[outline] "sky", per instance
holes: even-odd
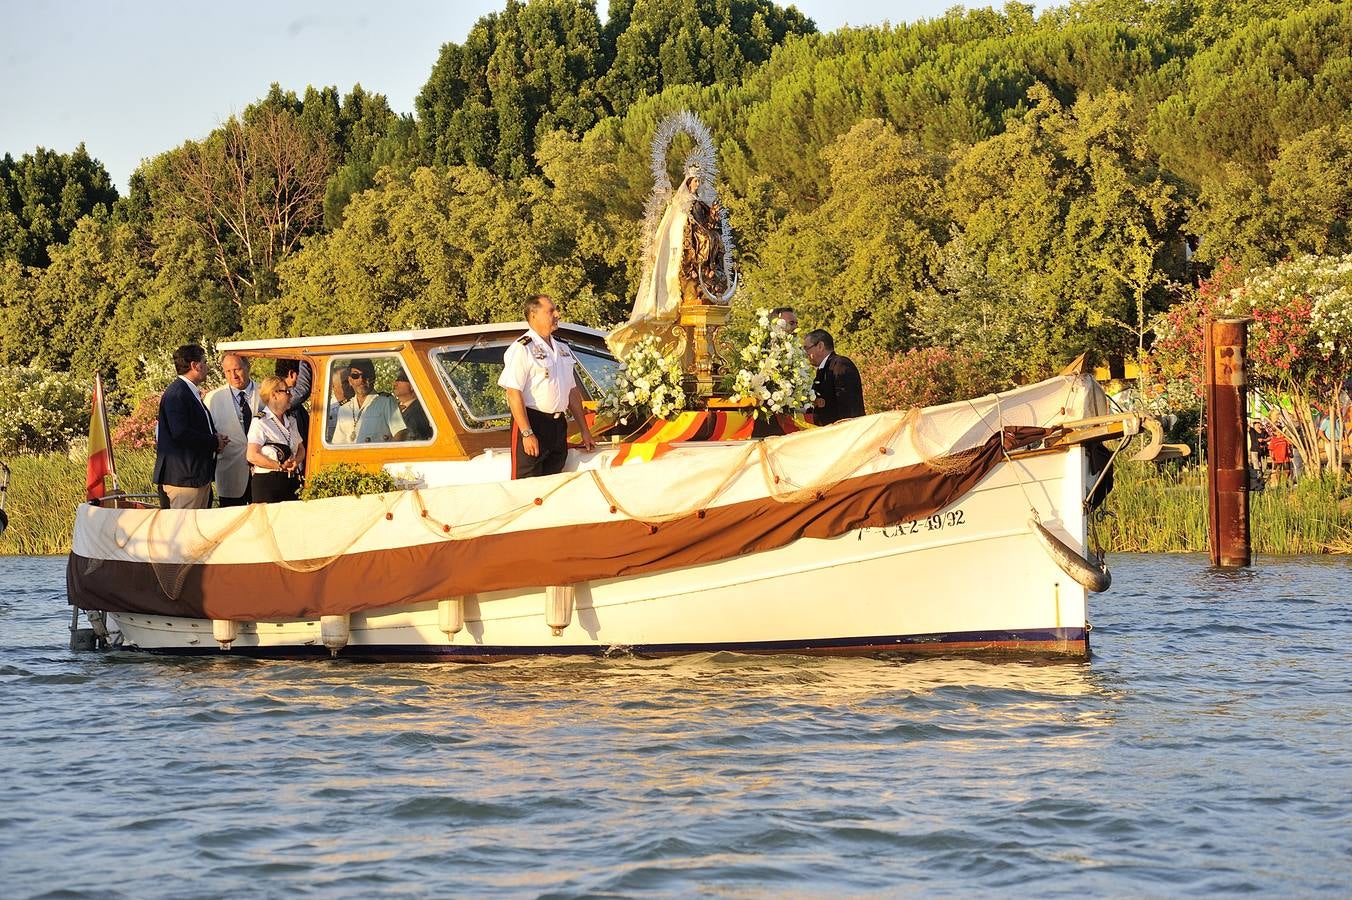
[[[502,9],[505,0],[234,0],[230,3],[179,0],[0,0],[0,153],[18,157],[40,146],[67,153],[83,141],[90,155],[102,162],[122,194],[138,164],[189,139],[198,139],[266,93],[273,81],[300,94],[307,85],[335,85],[345,95],[355,83],[386,96],[395,112],[410,113],[444,42],[461,43],[480,16]],[[795,0],[794,4],[823,31],[940,16],[954,0]]]

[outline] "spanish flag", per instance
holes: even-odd
[[[105,477],[111,477],[113,490],[117,490],[117,479],[113,460],[111,439],[109,431],[104,394],[101,377],[96,374],[92,401],[87,470],[87,500],[102,499],[105,495]]]

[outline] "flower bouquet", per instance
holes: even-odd
[[[733,378],[731,401],[749,400],[755,403],[757,416],[767,421],[777,414],[801,412],[815,397],[812,387],[815,371],[795,335],[778,316],[772,320],[768,309],[758,309],[757,322],[748,335],[748,344],[740,353],[741,368]]]
[[[686,409],[686,394],[682,386],[683,373],[680,359],[664,355],[660,341],[655,335],[644,335],[637,340],[630,351],[621,361],[623,368],[615,377],[612,387],[602,398],[600,410],[609,414],[618,423],[640,425],[650,418],[667,419]]]

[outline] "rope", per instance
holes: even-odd
[[[763,447],[763,442],[754,442],[747,447],[741,460],[729,468],[729,474],[720,481],[709,494],[690,507],[679,512],[663,514],[651,517],[641,517],[627,509],[605,484],[600,475],[601,469],[590,470],[593,481],[600,493],[612,509],[623,514],[631,520],[650,525],[659,524],[684,518],[706,508],[744,471],[751,453]]]
[[[271,561],[288,571],[307,574],[322,570],[348,553],[380,520],[393,517],[393,511],[407,495],[425,529],[442,540],[464,540],[501,530],[582,477],[587,476],[611,511],[650,526],[681,519],[705,510],[746,472],[754,453],[769,497],[782,504],[814,501],[863,469],[879,453],[892,453],[905,435],[919,460],[934,471],[949,474],[964,470],[981,450],[979,445],[955,452],[943,452],[949,448],[923,446],[925,419],[919,407],[902,414],[880,439],[876,432],[864,431],[839,456],[838,461],[810,484],[801,484],[782,468],[777,441],[748,441],[741,458],[728,465],[725,475],[703,496],[686,508],[647,516],[628,508],[604,479],[601,468],[570,473],[529,502],[511,505],[481,519],[451,523],[432,515],[421,488],[382,494],[379,507],[366,524],[350,530],[342,547],[324,557],[297,562],[284,558],[275,528],[264,504],[251,505],[214,535],[204,533],[195,514],[192,521],[200,538],[184,551],[182,562],[150,561],[165,594],[177,600],[189,567],[200,563],[254,515],[258,537],[265,542]],[[119,549],[125,549],[142,528],[147,528],[147,542],[153,554],[158,546],[171,547],[173,542],[155,540],[161,510],[156,510],[124,536],[113,535]],[[1004,434],[1004,417],[1000,395],[993,395],[995,427],[972,399],[968,405],[988,434]],[[1034,518],[1041,520],[1020,466],[1011,465],[1020,488]],[[1000,450],[1005,462],[1014,463],[1002,440]],[[1064,402],[1068,402],[1077,386],[1072,382]],[[867,452],[859,445],[867,441]]]

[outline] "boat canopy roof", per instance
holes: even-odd
[[[332,347],[349,347],[355,344],[403,342],[442,341],[487,335],[520,333],[530,326],[523,320],[514,322],[504,322],[464,326],[368,333],[270,339],[225,341],[217,344],[217,351],[271,351],[289,349]],[[604,339],[606,332],[577,324],[561,322],[558,330],[565,335],[572,334]]]

